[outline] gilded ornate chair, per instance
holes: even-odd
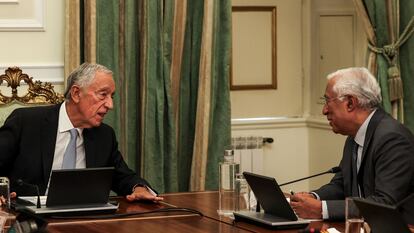
[[[31,106],[55,104],[63,102],[64,98],[63,94],[56,93],[53,88],[52,84],[47,82],[43,83],[39,81],[33,81],[33,77],[30,77],[26,74],[22,73],[21,69],[17,67],[10,67],[6,69],[4,74],[0,75],[0,126],[3,125],[5,120],[11,112],[15,109],[20,107]],[[27,89],[23,89],[25,88],[19,85],[23,82],[27,84]],[[10,94],[5,92],[11,89]],[[3,85],[4,81],[7,85]]]

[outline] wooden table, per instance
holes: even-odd
[[[281,230],[277,230],[270,228],[255,225],[243,222],[234,222],[232,218],[220,216],[217,212],[219,205],[219,199],[218,192],[213,191],[211,192],[197,192],[177,193],[167,194],[163,195],[166,202],[172,205],[177,206],[196,209],[203,213],[207,217],[218,221],[233,225],[238,228],[247,230],[251,232],[261,232],[265,233],[270,232],[279,232],[284,233],[293,232],[297,233],[298,229]],[[344,222],[312,221],[309,226],[316,229],[327,228],[335,227],[338,231],[344,232]]]
[[[116,213],[120,214],[127,213],[139,213],[156,210],[168,207],[175,207],[190,208],[201,212],[203,216],[189,212],[168,212],[140,214],[136,214],[124,217],[112,216],[108,219],[101,219],[97,218],[87,219],[82,218],[65,219],[47,218],[48,223],[47,230],[52,233],[56,232],[59,233],[104,232],[117,233],[132,232],[155,233],[159,232],[164,233],[170,232],[191,233],[199,233],[216,232],[223,233],[232,232],[236,233],[253,232],[280,232],[285,233],[294,232],[298,232],[298,229],[284,230],[276,230],[241,222],[233,222],[233,220],[227,217],[223,217],[217,214],[218,204],[218,192],[190,192],[188,193],[176,193],[161,195],[164,197],[164,201],[158,204],[137,202],[130,203],[123,198],[112,198],[120,203],[120,207]],[[328,227],[334,227],[343,232],[344,228],[344,224],[331,222],[316,221],[311,223],[310,226],[315,228]]]

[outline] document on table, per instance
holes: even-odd
[[[33,203],[35,206],[37,203],[37,196],[20,196],[17,198]],[[45,205],[46,204],[47,196],[40,196],[40,199],[41,205]]]

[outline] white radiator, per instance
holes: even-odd
[[[255,173],[260,174],[264,174],[264,158],[263,147],[264,143],[272,143],[274,139],[260,136],[239,136],[237,137],[232,137],[232,148],[234,151],[234,158],[235,162],[240,164],[240,171],[242,172],[246,171]]]

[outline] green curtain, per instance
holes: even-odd
[[[413,64],[414,58],[414,39],[412,35],[400,48],[400,65],[401,77],[403,81],[404,101],[405,125],[409,128],[414,132],[414,68]],[[414,1],[410,0],[400,0],[400,31],[403,31],[410,21],[414,15]]]
[[[376,42],[376,47],[382,48],[383,46],[388,44],[389,39],[388,36],[386,6],[385,1],[376,1],[364,0],[368,14],[370,18],[372,26],[375,28]],[[391,103],[389,98],[388,81],[388,73],[387,75],[388,64],[386,60],[383,56],[377,56],[377,78],[381,88],[381,92],[383,100],[382,103],[384,108],[387,112],[391,112]]]
[[[410,58],[410,51],[413,41],[410,33],[404,34],[404,30],[412,28],[412,24],[409,23],[413,16],[414,10],[410,5],[414,5],[412,1],[401,0],[376,1],[364,0],[365,7],[368,14],[371,25],[375,30],[376,44],[370,48],[377,53],[377,77],[382,90],[383,104],[384,109],[405,124],[413,131],[414,131],[412,96],[411,91],[413,71],[409,64]],[[403,39],[401,45],[396,42]],[[402,86],[401,91],[397,91],[399,86]],[[399,98],[395,93],[401,93]],[[393,75],[398,79],[392,79]],[[406,42],[404,38],[408,38]],[[408,32],[413,30],[407,30]]]
[[[84,61],[100,63],[113,70],[116,87],[113,110],[106,117],[105,121],[115,129],[119,143],[119,147],[129,165],[144,177],[159,193],[196,190],[209,190],[218,188],[218,164],[225,148],[230,145],[230,117],[229,76],[231,40],[231,0],[225,0],[91,0],[77,2],[66,0],[67,7],[66,14],[67,21],[65,63],[72,67]],[[81,42],[75,40],[78,36]]]
[[[144,176],[161,192],[170,192],[195,190],[218,189],[218,163],[225,147],[230,144],[230,115],[229,84],[231,5],[231,1],[213,1],[195,0],[179,2],[169,1],[149,0],[144,3],[144,17],[143,30],[145,55],[142,59],[144,64],[143,87],[143,152]],[[175,7],[186,7],[184,39],[179,78],[170,76],[173,62],[172,54],[175,46],[173,35],[174,30],[181,25],[174,24],[174,17],[178,18]],[[206,36],[206,6],[212,6],[212,30],[211,37]],[[177,106],[174,102],[171,80],[179,80]],[[203,108],[207,114],[200,110],[200,98],[206,98],[209,108]],[[214,55],[209,57],[211,63],[207,68],[203,66],[201,57],[208,57],[208,53]],[[209,132],[195,130],[202,124],[207,124]],[[205,173],[194,175],[195,167],[202,167]],[[195,162],[199,156],[207,158],[205,164]],[[206,80],[210,80],[205,91],[200,84]],[[199,147],[207,142],[206,150],[194,148]],[[203,74],[204,70],[211,70],[208,77]],[[200,184],[195,187],[191,187],[190,182]],[[210,39],[211,46],[201,46],[207,44]],[[205,140],[204,134],[210,140]]]
[[[148,0],[143,3],[144,20],[142,31],[144,35],[142,48],[145,50],[143,60],[143,141],[142,160],[144,173],[144,177],[152,184],[154,188],[160,192],[178,191],[177,168],[177,157],[175,131],[170,92],[169,66],[171,62],[171,30],[173,19],[171,1]]]
[[[114,109],[106,116],[105,121],[115,129],[119,143],[119,147],[131,168],[140,172],[140,165],[137,161],[137,157],[139,153],[139,122],[140,118],[139,109],[139,60],[138,35],[138,28],[137,24],[138,18],[138,1],[130,0],[115,1],[111,0],[100,0],[96,2],[96,62],[105,65],[113,71],[116,84],[116,94],[114,98]]]

